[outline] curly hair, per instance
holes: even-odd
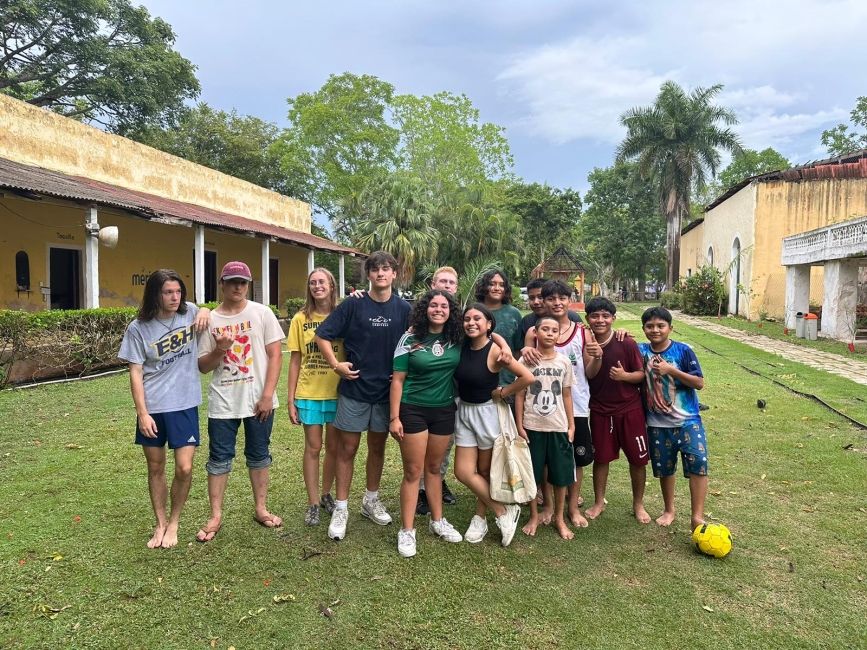
[[[429,334],[429,323],[427,312],[431,299],[439,295],[445,298],[449,306],[449,316],[444,324],[442,334],[448,343],[455,345],[460,343],[463,337],[462,314],[453,297],[447,292],[440,290],[430,290],[417,300],[411,313],[409,323],[411,331],[418,337],[424,340]]]
[[[512,299],[512,288],[507,274],[501,270],[494,268],[485,272],[477,282],[475,286],[475,296],[477,301],[483,302],[487,296],[492,282],[495,275],[500,275],[504,283],[504,294],[502,300],[502,304],[510,304]]]
[[[142,300],[137,316],[139,321],[149,321],[157,317],[161,306],[161,293],[163,285],[169,281],[174,281],[179,283],[181,291],[180,303],[177,312],[182,315],[186,313],[187,308],[186,304],[187,294],[185,283],[181,277],[176,271],[169,269],[160,269],[151,273],[146,282]]]

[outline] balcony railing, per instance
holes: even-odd
[[[866,216],[783,238],[781,261],[782,265],[813,264],[829,260],[867,256],[867,216]]]

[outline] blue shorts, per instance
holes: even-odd
[[[302,424],[307,425],[324,425],[332,422],[335,418],[337,407],[337,399],[323,400],[302,399],[300,398],[295,400],[295,405],[298,411],[299,418]]]
[[[244,418],[222,419],[208,418],[209,456],[206,466],[207,474],[216,475],[226,474],[231,471],[236,449],[236,440],[238,430],[243,420],[245,438],[244,453],[248,469],[260,469],[270,467],[272,460],[269,449],[274,416],[274,412],[263,422],[252,416]]]
[[[135,444],[152,447],[164,447],[167,442],[170,449],[175,449],[186,446],[199,446],[200,442],[198,406],[182,410],[150,414],[157,427],[157,438],[151,438],[144,436],[141,432],[136,421]]]
[[[658,427],[648,426],[647,431],[651,449],[651,461],[654,476],[658,478],[672,476],[675,472],[677,464],[677,453],[681,453],[683,466],[683,473],[686,478],[691,475],[706,476],[708,472],[706,435],[701,420],[694,420],[677,427]]]

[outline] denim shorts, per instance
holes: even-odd
[[[245,438],[244,453],[248,469],[268,468],[272,462],[269,447],[274,415],[273,411],[270,416],[263,422],[254,417],[221,419],[208,418],[209,456],[206,466],[207,474],[216,475],[226,474],[231,471],[236,449],[236,440],[238,431],[243,421]]]

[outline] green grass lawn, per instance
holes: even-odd
[[[670,529],[638,525],[630,515],[626,462],[612,466],[608,511],[568,543],[546,528],[532,541],[519,533],[511,548],[502,549],[495,531],[481,545],[450,545],[433,539],[418,519],[419,555],[407,561],[396,554],[397,524],[381,528],[359,517],[364,454],[358,460],[347,539],[338,544],[325,539],[326,523],[312,530],[303,526],[304,494],[301,472],[302,434],[280,409],[273,439],[272,508],[287,521],[282,531],[267,530],[253,523],[250,489],[241,459],[229,484],[223,530],[211,544],[196,544],[192,538],[207,514],[204,448],[197,456],[192,495],[181,524],[182,544],[171,550],[147,550],[152,524],[142,452],[131,443],[134,415],[126,375],[0,393],[0,647],[331,648],[626,648],[719,647],[742,648],[854,648],[867,646],[864,604],[867,599],[867,436],[821,406],[733,365],[734,360],[793,387],[808,388],[855,418],[867,421],[864,389],[852,383],[690,327],[677,326],[678,336],[695,346],[708,381],[701,396],[711,455],[708,518],[729,525],[735,539],[732,555],[721,561],[698,555],[689,543],[687,482],[678,482],[679,518]],[[401,465],[396,445],[390,441],[382,493],[395,513]],[[470,494],[451,479],[460,501],[445,514],[462,531],[472,515]],[[649,478],[647,505],[653,517],[662,512],[658,484]],[[332,617],[322,616],[320,607],[331,606]],[[637,332],[637,321],[619,321]]]

